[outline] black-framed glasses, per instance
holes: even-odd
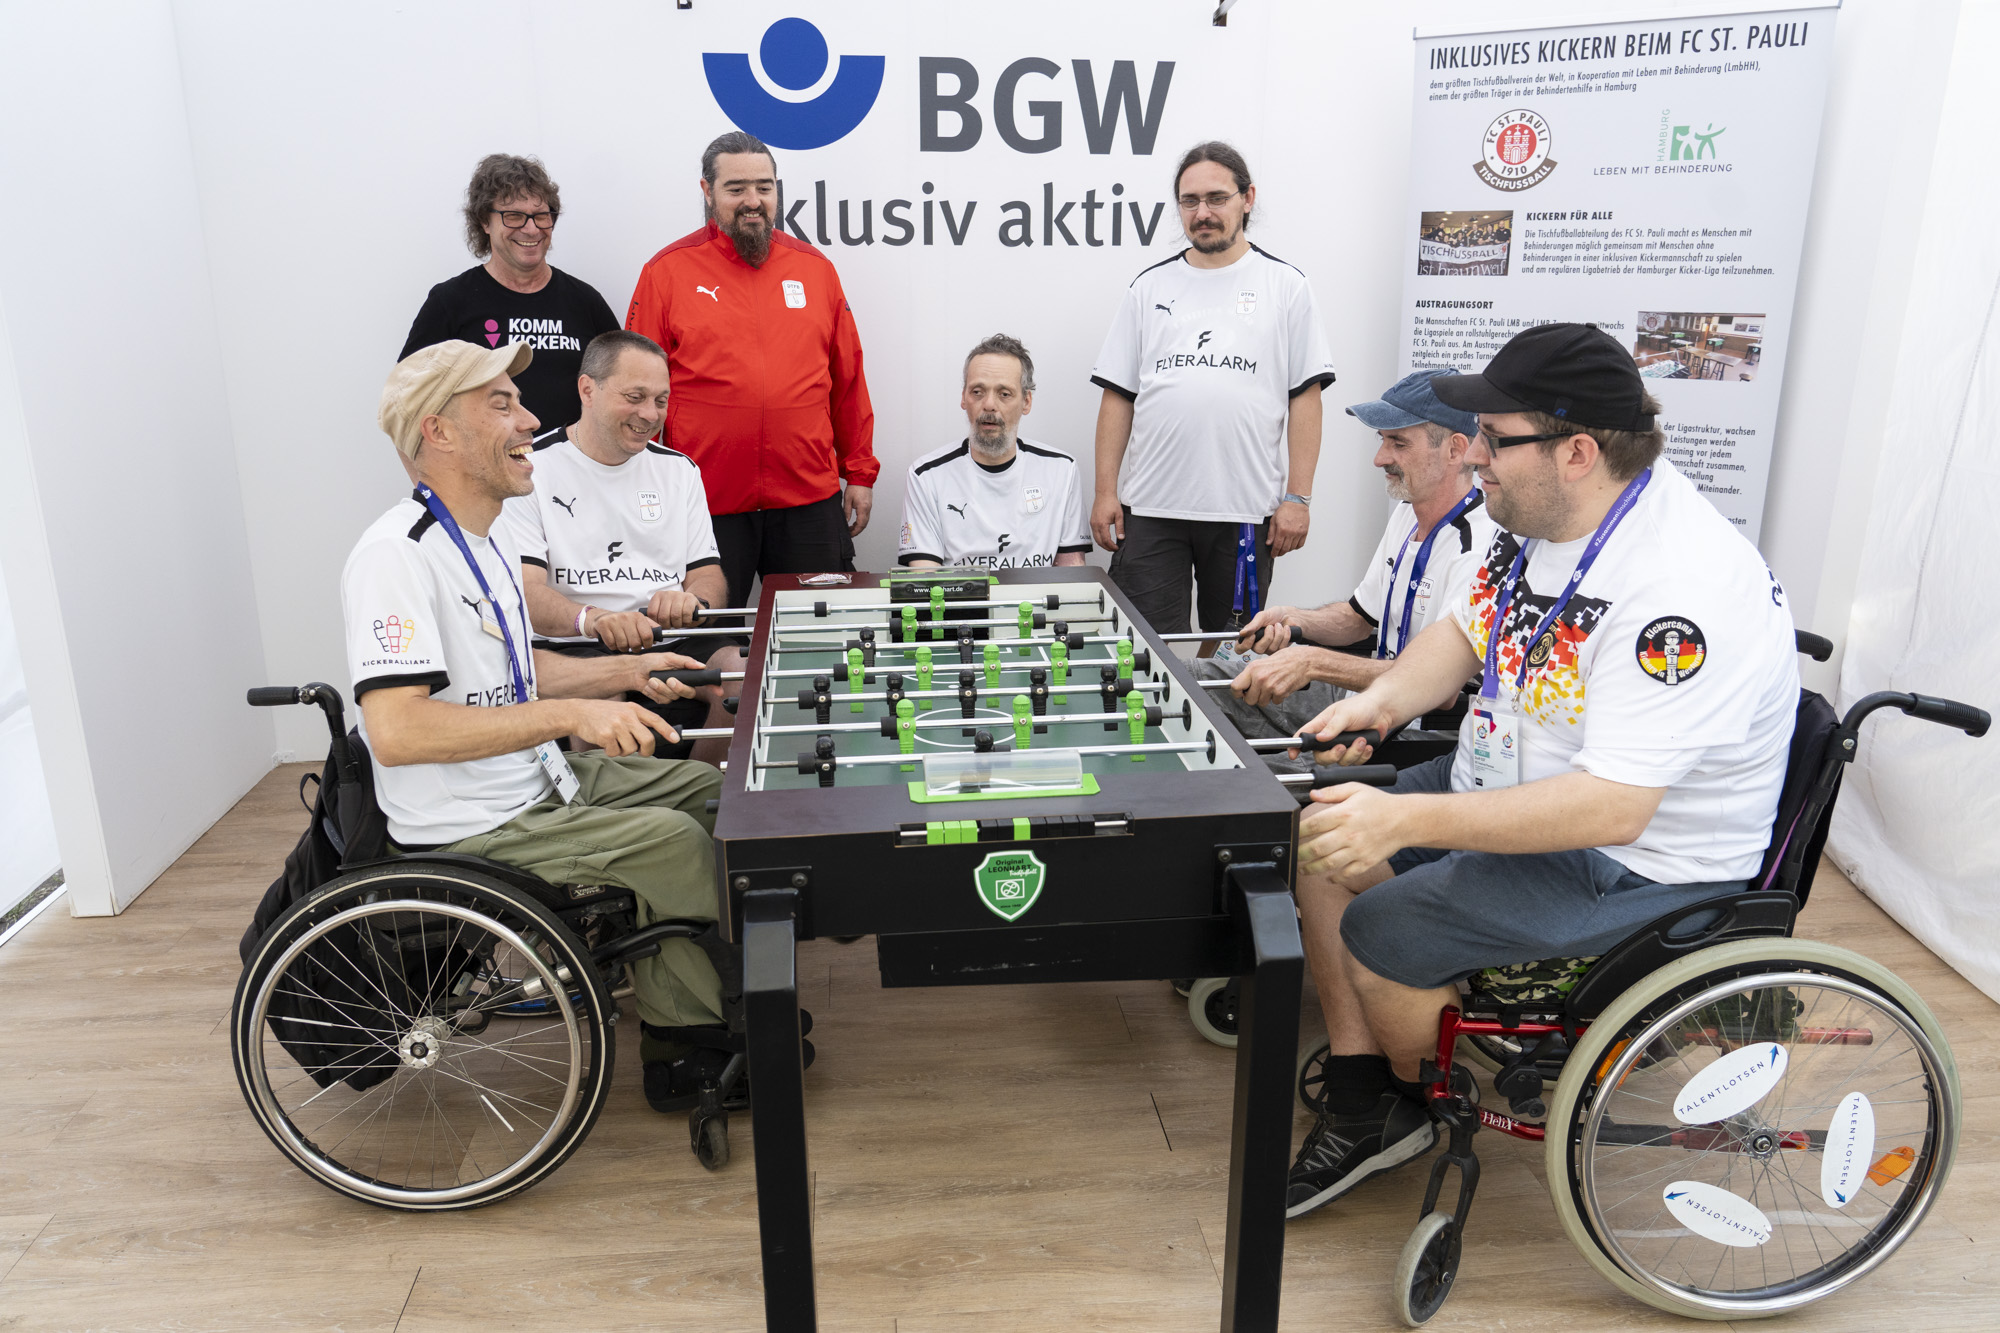
[[[1176,200],[1178,208],[1184,213],[1194,213],[1204,205],[1213,210],[1219,210],[1231,200],[1239,195],[1242,191],[1213,192],[1203,195],[1181,195]]]
[[[544,210],[530,213],[525,211],[493,209],[488,212],[499,214],[506,228],[515,229],[525,226],[531,219],[539,229],[545,231],[552,230],[558,216],[554,211]]]
[[[1569,430],[1551,433],[1498,436],[1489,435],[1482,425],[1477,432],[1477,437],[1485,440],[1490,448],[1502,448],[1531,443],[1570,438],[1585,431]]]

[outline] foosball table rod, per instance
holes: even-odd
[[[1398,771],[1393,765],[1385,764],[1345,766],[1329,766],[1310,773],[1279,774],[1276,779],[1285,786],[1295,788],[1320,788],[1353,782],[1380,787],[1392,786],[1397,779]]]
[[[788,606],[775,608],[779,614],[803,615],[809,614],[822,619],[835,612],[887,612],[898,616],[906,606],[922,610],[931,610],[934,602],[927,600],[923,602],[858,603],[847,604],[818,601],[812,607]],[[1041,599],[1019,598],[1011,600],[967,601],[944,600],[943,606],[949,610],[1016,608],[1024,601],[1032,604],[1039,600],[1044,611],[1060,610],[1064,604],[1059,594],[1050,594]],[[1068,603],[1073,606],[1092,606],[1101,613],[1105,608],[1104,592],[1100,589],[1094,599]]]
[[[894,738],[894,718],[883,718],[872,722],[779,724],[760,727],[759,732],[764,735],[845,733],[871,733]],[[1052,723],[1108,723],[1127,724],[1130,716],[1126,710],[1114,712],[1029,715],[1036,726]],[[915,730],[970,730],[971,724],[985,719],[945,718],[916,718],[911,720]],[[708,731],[682,730],[682,737],[731,736],[734,729],[719,728]],[[1158,705],[1150,705],[1148,725],[1158,726],[1166,717]],[[1192,712],[1184,698],[1182,711],[1177,715],[1184,726],[1192,726]]]
[[[756,761],[758,770],[792,770],[804,775],[820,774],[824,777],[841,767],[851,767],[913,764],[912,756],[906,754],[850,756],[801,752],[795,761],[775,760]],[[1081,755],[1124,755],[1142,758],[1152,754],[1203,753],[1212,763],[1218,747],[1211,732],[1206,742],[1156,742],[1152,743],[1058,748]]]
[[[1117,691],[1120,696],[1135,690],[1144,694],[1171,695],[1171,680],[1144,681],[1136,680],[1119,681]],[[1052,683],[1047,687],[1051,694],[1097,694],[1102,692],[1102,682],[1078,676],[1060,686]],[[961,696],[957,689],[912,689],[899,692],[895,697],[914,700],[937,699],[957,700]],[[891,696],[887,691],[866,691],[859,693],[829,692],[832,703],[865,702],[887,702]],[[1023,687],[1016,685],[995,687],[975,686],[980,698],[1012,697],[1023,692]],[[770,693],[761,702],[780,705],[796,701],[793,696]],[[1048,713],[1047,720],[1066,721],[1072,720],[1068,714]]]
[[[1248,636],[1246,631],[1219,630],[1215,631],[1183,632],[1157,634],[1152,637],[1166,643],[1238,640]],[[1301,626],[1289,626],[1289,637],[1292,644],[1308,644]]]

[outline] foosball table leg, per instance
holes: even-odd
[[[1286,1178],[1290,1159],[1293,1084],[1304,961],[1294,899],[1285,876],[1275,863],[1248,863],[1230,867],[1227,885],[1230,909],[1253,956],[1253,969],[1241,979],[1221,1326],[1223,1333],[1273,1333],[1278,1325],[1284,1243]]]
[[[795,954],[798,895],[791,889],[752,890],[744,895],[744,994],[750,1080],[756,1092],[752,1110],[757,1199],[767,1323],[769,1333],[809,1333],[817,1326],[812,1253],[810,1176],[803,1105],[803,1068]]]

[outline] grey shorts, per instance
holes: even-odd
[[[1282,700],[1263,705],[1250,705],[1232,690],[1208,690],[1209,697],[1246,738],[1272,738],[1297,735],[1303,726],[1348,693],[1326,682],[1314,681]],[[1224,663],[1212,658],[1200,658],[1194,663],[1198,679],[1234,679],[1246,665],[1240,660]],[[1311,772],[1314,763],[1308,758],[1288,759],[1283,752],[1265,753],[1265,761],[1275,772]]]
[[[1487,967],[1553,958],[1599,956],[1660,915],[1746,888],[1744,881],[1665,885],[1635,873],[1596,849],[1536,854],[1503,854],[1411,848],[1389,858],[1394,877],[1355,896],[1342,917],[1341,936],[1355,961],[1380,976],[1412,988],[1430,989],[1455,982]],[[1450,790],[1450,755],[1402,771],[1391,793],[1442,793]]]

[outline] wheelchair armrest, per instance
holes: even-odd
[[[1622,994],[1651,972],[1695,950],[1743,938],[1790,935],[1799,904],[1791,894],[1770,890],[1751,890],[1701,902],[1660,916],[1607,952],[1586,972],[1566,997],[1566,1020],[1579,1025],[1596,1018]],[[1714,920],[1698,926],[1690,924],[1711,913],[1717,914]]]

